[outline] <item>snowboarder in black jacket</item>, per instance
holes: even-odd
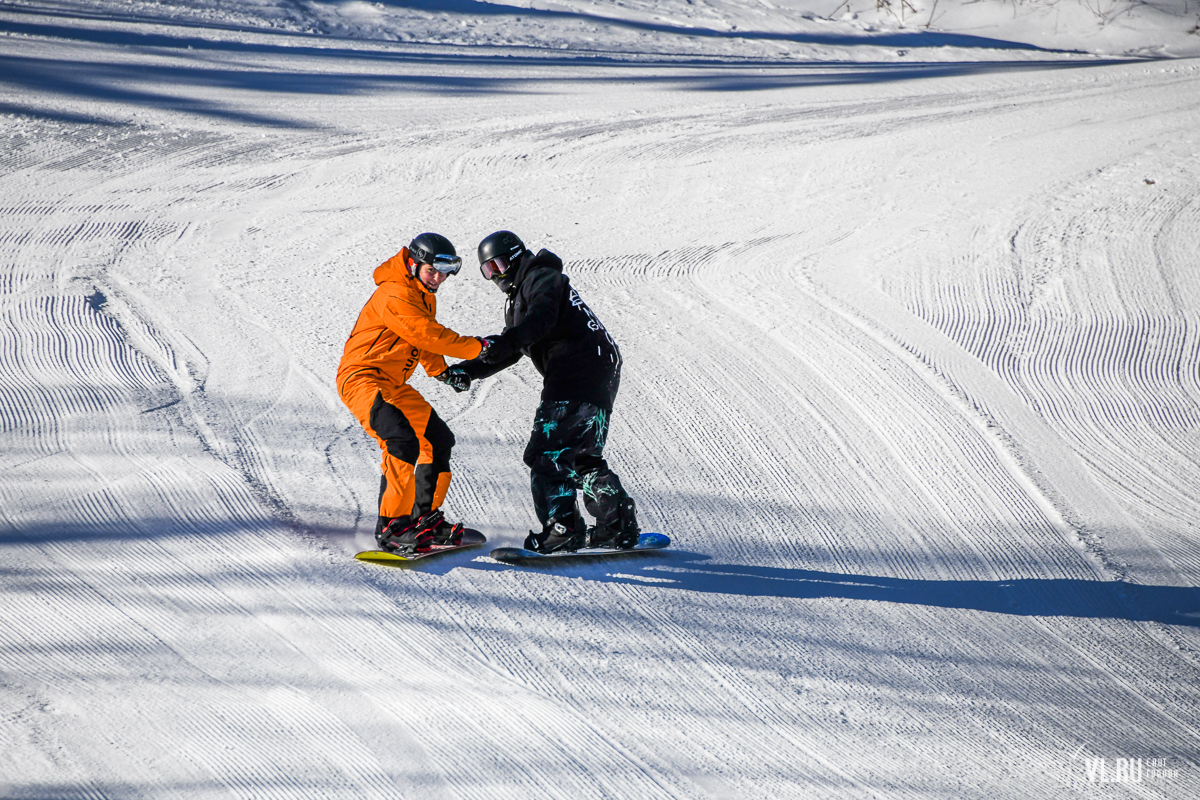
[[[615,341],[570,283],[556,254],[544,249],[534,255],[514,233],[499,230],[485,238],[477,248],[482,273],[507,295],[504,332],[485,338],[486,348],[478,358],[451,366],[442,381],[463,392],[472,381],[490,376],[528,356],[545,381],[523,462],[530,468],[534,506],[543,531],[528,534],[524,547],[538,552],[573,551],[585,546],[627,549],[637,544],[639,534],[635,504],[603,457],[610,417],[620,381],[621,355]],[[585,508],[597,521],[589,529],[577,505],[576,492],[581,490]]]

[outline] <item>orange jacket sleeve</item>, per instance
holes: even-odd
[[[426,308],[420,300],[416,302],[404,297],[392,297],[385,303],[384,323],[391,331],[416,348],[437,356],[450,356],[462,359],[469,359],[478,356],[483,349],[478,338],[460,335],[437,322],[433,316],[432,309]],[[441,368],[436,370],[438,375],[444,368],[444,359]],[[422,358],[423,366],[426,359]]]
[[[431,377],[436,377],[440,375],[447,369],[447,365],[443,356],[423,349],[420,353],[419,360],[427,375]]]

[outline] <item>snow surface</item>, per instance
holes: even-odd
[[[1191,798],[1200,796],[1200,78],[1198,56],[1196,0],[1149,4],[1078,2],[815,3],[792,0],[288,2],[284,1],[0,2],[0,587],[0,796],[7,798],[706,798]],[[574,283],[618,339],[627,360],[607,455],[638,500],[643,526],[674,537],[667,553],[539,568],[497,565],[480,549],[394,570],[351,559],[371,543],[379,455],[335,395],[332,374],[375,267],[423,229],[448,234],[469,262],[441,291],[441,320],[471,335],[499,330],[502,298],[472,267],[476,241],[502,226],[562,255]],[[540,385],[527,362],[460,395],[423,376],[414,379],[458,436],[449,511],[512,546],[534,521],[521,454]]]

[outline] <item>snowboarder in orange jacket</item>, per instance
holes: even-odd
[[[460,270],[461,262],[448,238],[435,233],[422,233],[374,271],[375,291],[362,310],[345,345],[336,378],[339,396],[367,432],[376,438],[382,451],[382,477],[375,534],[381,548],[402,553],[428,552],[433,544],[459,544],[464,525],[448,523],[440,509],[451,480],[450,455],[455,439],[450,429],[415,388],[407,384],[418,363],[430,377],[441,378],[448,368],[443,356],[467,359],[478,357],[486,348],[486,340],[457,334],[436,321],[436,291],[443,281]]]

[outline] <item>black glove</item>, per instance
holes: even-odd
[[[436,379],[444,383],[460,393],[468,390],[471,383],[471,378],[464,369],[458,366],[452,366],[437,376]]]
[[[486,364],[495,364],[509,359],[514,353],[513,347],[503,335],[493,335],[482,338],[483,349],[478,359]]]

